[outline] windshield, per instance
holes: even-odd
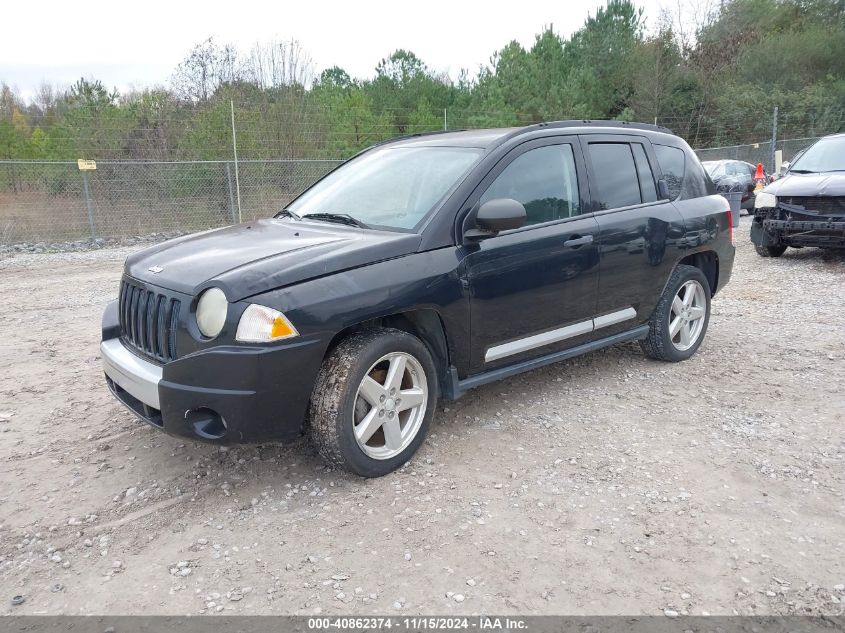
[[[818,173],[836,171],[845,171],[845,136],[834,136],[836,137],[823,138],[809,148],[790,165],[789,172],[804,173]]]
[[[325,214],[343,214],[366,226],[401,229],[412,229],[418,225],[437,203],[459,180],[477,160],[483,150],[472,148],[435,147],[400,147],[380,149],[368,152],[338,168],[292,203],[287,209],[302,217],[312,215],[326,219]]]

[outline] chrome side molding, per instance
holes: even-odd
[[[488,348],[485,354],[485,362],[491,362],[509,356],[585,334],[635,318],[638,312],[632,307],[592,318],[588,320],[512,341]]]

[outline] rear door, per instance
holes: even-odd
[[[577,135],[541,139],[524,143],[507,154],[482,181],[468,201],[468,206],[498,198],[513,198],[526,207],[527,223],[521,228],[502,232],[475,245],[466,246],[461,272],[470,289],[472,374],[555,351],[590,339],[599,273],[597,242],[598,224],[592,216],[583,216],[587,193],[585,168]]]
[[[582,137],[589,178],[591,202],[599,228],[598,246],[601,260],[601,271],[596,310],[596,337],[604,337],[627,330],[648,320],[674,264],[673,257],[667,257],[667,245],[684,234],[684,224],[679,212],[669,200],[659,200],[657,180],[662,176],[648,138],[638,136],[588,135]]]

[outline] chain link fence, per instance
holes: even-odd
[[[82,240],[115,239],[156,234],[182,234],[272,215],[308,186],[342,162],[338,160],[247,160],[238,162],[237,179],[234,161],[96,161],[96,169],[82,171],[76,162],[0,161],[0,244],[73,242]]]
[[[705,161],[725,160],[730,159],[739,160],[754,164],[762,163],[770,173],[775,170],[772,164],[772,141],[767,141],[759,143],[700,149],[695,150],[700,160]],[[775,141],[775,150],[782,150],[782,161],[791,161],[799,151],[810,146],[821,137],[808,137],[796,139],[784,139]]]
[[[96,161],[96,169],[82,171],[77,162],[1,160],[0,165],[0,246],[27,243],[56,244],[94,240],[177,235],[269,216],[281,209],[300,192],[343,161],[339,160],[240,160],[236,170],[234,161]],[[771,158],[770,142],[695,150],[701,160],[737,159],[769,166]],[[774,146],[783,152],[783,161],[791,160],[797,152],[811,145],[818,137],[778,140]]]

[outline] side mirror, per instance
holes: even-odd
[[[662,178],[657,180],[658,195],[660,200],[667,200],[671,199],[669,190],[668,185],[665,179]]]
[[[527,215],[524,206],[517,201],[509,198],[498,198],[483,203],[479,208],[475,218],[475,222],[478,228],[467,230],[465,234],[466,238],[475,240],[493,236],[502,231],[521,227],[526,223]]]

